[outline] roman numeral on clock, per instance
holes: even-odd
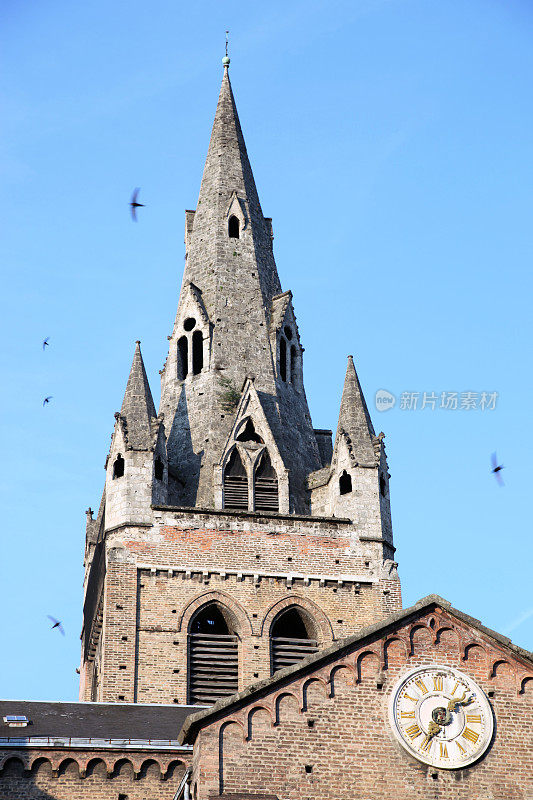
[[[415,723],[407,728],[406,729],[405,731],[409,737],[413,740],[423,733],[419,726]]]
[[[440,753],[440,757],[443,758],[449,758],[446,743],[440,742],[439,741]]]
[[[415,716],[415,711],[402,711],[401,710],[400,715],[402,719],[413,718],[414,720]]]
[[[433,676],[434,688],[435,691],[443,691],[443,676],[437,675],[439,676]]]
[[[462,734],[462,737],[471,742],[474,744],[477,743],[477,742],[479,738],[479,734],[478,734],[470,729],[471,728],[466,727]]]
[[[418,687],[422,693],[422,694],[426,694],[428,691],[424,683],[421,679],[417,679],[415,682]]]
[[[466,714],[466,719],[467,723],[475,723],[482,724],[482,719],[481,715],[470,714]]]
[[[404,693],[403,698],[405,698],[412,701],[416,703],[417,701],[417,699],[412,697],[406,693]]]

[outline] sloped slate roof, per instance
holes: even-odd
[[[168,740],[176,742],[179,731],[188,715],[198,710],[198,706],[112,703],[60,702],[42,702],[22,700],[0,700],[0,738],[59,737],[111,739],[160,740]],[[25,715],[31,723],[25,727],[11,727],[2,719],[7,715]]]
[[[480,621],[456,609],[446,600],[435,593],[422,599],[409,608],[390,614],[382,620],[364,628],[355,634],[338,641],[330,647],[306,658],[301,661],[278,672],[271,678],[256,682],[241,692],[218,701],[215,705],[192,714],[185,721],[179,735],[179,741],[184,744],[192,744],[198,731],[210,723],[253,701],[256,697],[263,696],[277,686],[286,684],[300,676],[316,670],[324,664],[341,657],[344,652],[349,650],[355,645],[360,646],[368,639],[385,632],[390,628],[414,618],[431,609],[439,607],[495,641],[512,652],[517,657],[533,666],[533,654],[516,645],[508,638],[482,625]]]

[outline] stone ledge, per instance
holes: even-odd
[[[295,521],[312,523],[316,522],[321,523],[333,523],[345,525],[352,525],[353,521],[351,519],[339,517],[327,517],[296,515],[291,514],[287,515],[273,512],[256,512],[227,509],[214,509],[191,507],[169,506],[151,506],[152,510],[157,511],[164,511],[189,515],[196,514],[200,516],[226,516],[253,520],[270,519],[284,521]]]

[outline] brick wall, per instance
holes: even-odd
[[[16,751],[5,749],[0,751],[0,800],[172,800],[186,768],[183,756],[153,752],[136,753],[115,751],[109,752],[70,750],[32,750]]]
[[[432,613],[392,634],[355,648],[352,652],[300,678],[275,686],[275,690],[216,721],[200,732],[195,744],[193,775],[197,800],[206,800],[221,793],[228,796],[266,793],[285,800],[368,800],[422,800],[447,798],[455,800],[523,800],[533,797],[533,724],[533,670],[445,614]],[[388,723],[388,704],[392,687],[400,675],[415,666],[430,663],[450,665],[472,677],[490,697],[496,723],[496,733],[492,745],[478,762],[461,770],[445,770],[425,765],[408,755],[395,739]]]
[[[316,622],[318,645],[324,647],[401,607],[400,585],[393,561],[384,562],[382,545],[373,541],[362,545],[350,524],[312,520],[251,520],[245,518],[191,514],[187,520],[161,511],[159,524],[149,529],[128,527],[107,534],[107,562],[98,701],[187,703],[187,647],[189,622],[194,611],[211,600],[224,605],[232,616],[240,642],[240,688],[270,674],[269,632],[274,616],[292,602],[304,608]],[[82,700],[90,700],[91,663],[85,663]]]

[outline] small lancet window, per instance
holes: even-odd
[[[241,433],[237,437],[237,441],[246,442],[251,442],[259,444],[263,444],[264,442],[262,438],[258,435],[252,421],[249,417],[245,426]]]
[[[262,455],[258,466],[255,473],[255,510],[264,510],[274,512],[279,512],[279,499],[277,475],[272,465],[268,452],[265,450]]]
[[[279,357],[280,361],[280,376],[284,383],[287,379],[287,344],[286,339],[282,336],[280,339]]]
[[[192,352],[193,370],[193,374],[199,374],[203,368],[203,335],[201,331],[198,330],[193,333],[192,342]]]
[[[352,492],[352,482],[351,475],[344,470],[339,479],[339,490],[341,495],[347,494]]]
[[[284,328],[284,332],[287,339],[290,341],[292,340],[293,334],[292,330],[289,326],[285,326]]]
[[[291,378],[291,382],[296,385],[297,379],[297,351],[295,345],[292,345],[290,349],[290,360]]]
[[[236,238],[236,239],[240,238],[239,221],[236,216],[232,215],[229,219],[228,226],[228,233],[230,238]]]
[[[162,461],[160,457],[157,457],[154,464],[154,473],[156,480],[162,481],[164,476],[164,466]]]
[[[184,380],[188,373],[188,340],[186,336],[182,336],[178,341],[178,380]]]
[[[124,475],[125,466],[125,462],[123,458],[119,452],[113,466],[113,479],[119,478]]]
[[[240,456],[236,448],[232,452],[224,471],[223,489],[224,499],[224,508],[243,509],[248,511],[248,477]]]

